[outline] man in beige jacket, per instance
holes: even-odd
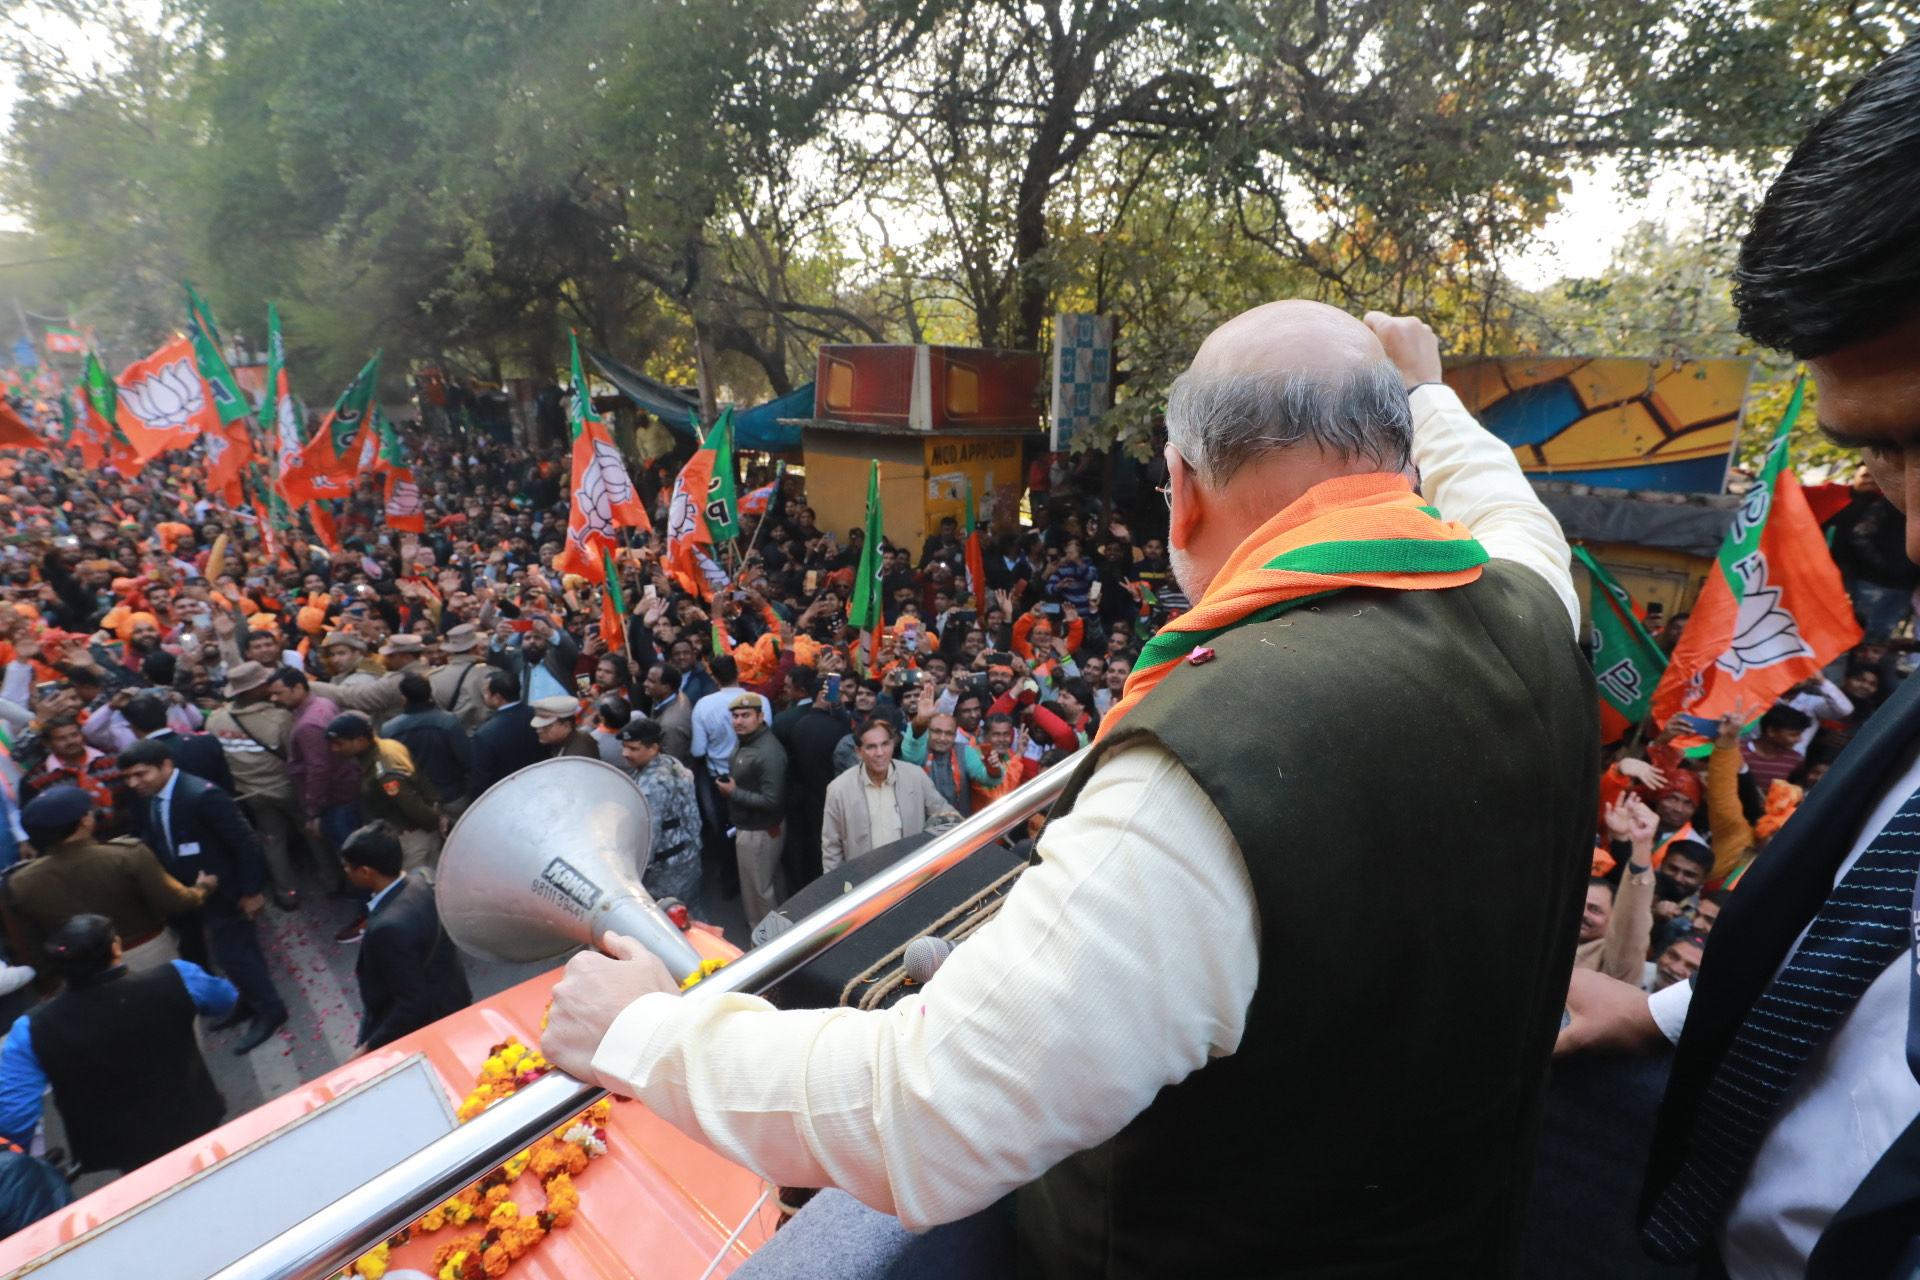
[[[492,713],[483,696],[488,667],[481,660],[480,649],[484,639],[472,623],[463,623],[446,630],[440,645],[447,658],[445,664],[433,670],[429,676],[435,703],[458,719],[469,734],[485,723]]]
[[[378,656],[387,672],[371,682],[357,685],[312,682],[312,692],[335,702],[344,710],[361,713],[369,718],[377,730],[401,711],[405,700],[400,691],[399,681],[405,674],[416,674],[430,678],[433,670],[426,660],[425,647],[420,637],[405,632],[392,635],[378,651]]]
[[[937,832],[956,824],[961,816],[939,793],[920,766],[894,758],[895,732],[890,722],[876,717],[860,727],[856,739],[860,763],[835,779],[826,790],[822,839],[822,865],[824,871],[899,839],[926,831]]]
[[[294,846],[306,843],[305,820],[287,767],[294,716],[269,700],[267,688],[274,672],[251,660],[230,669],[224,691],[228,703],[207,714],[205,729],[219,741],[235,783],[235,797],[257,834],[273,885],[274,903],[286,911],[299,905]]]

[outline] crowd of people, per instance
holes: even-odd
[[[737,545],[717,551],[733,580],[716,598],[688,594],[663,568],[659,540],[638,533],[616,559],[629,612],[610,635],[597,586],[554,569],[569,514],[562,469],[550,458],[491,441],[420,438],[413,443],[428,523],[421,535],[388,529],[377,479],[342,506],[334,548],[289,532],[270,542],[253,518],[201,498],[201,469],[187,455],[164,455],[135,478],[85,470],[59,448],[0,456],[0,507],[15,533],[0,550],[0,713],[8,738],[0,768],[0,851],[10,984],[54,996],[17,1024],[0,1059],[0,1133],[30,1141],[49,1071],[57,1099],[63,1082],[29,1030],[103,972],[138,974],[177,1024],[241,1028],[239,1054],[266,1043],[289,1016],[263,951],[262,911],[298,911],[327,896],[358,904],[336,942],[361,948],[362,1047],[375,1048],[467,1003],[466,986],[426,889],[452,821],[503,777],[552,756],[594,757],[630,774],[648,799],[654,830],[645,884],[698,919],[737,896],[749,930],[813,877],[905,838],[942,829],[1085,745],[1121,692],[1142,640],[1183,605],[1160,535],[1080,495],[1067,468],[1031,498],[1029,523],[987,536],[985,609],[974,607],[961,532],[949,519],[920,546],[883,548],[884,625],[858,633],[847,623],[862,535],[820,530],[797,474],[750,472],[745,487],[781,478]],[[661,528],[673,469],[666,459],[635,471]],[[124,1142],[104,1148],[70,1131],[80,1165],[124,1160]],[[92,1056],[110,1062],[132,1050],[105,1026]],[[217,1106],[174,1112],[208,1128]],[[178,1143],[177,1126],[152,1131],[153,1143]]]
[[[332,549],[206,501],[194,461],[170,454],[133,479],[83,470],[58,447],[0,458],[0,505],[15,534],[0,550],[1,900],[9,959],[0,987],[46,995],[0,1044],[0,1135],[30,1144],[49,1087],[61,1105],[78,1168],[128,1168],[216,1125],[223,1112],[190,1030],[245,1028],[234,1050],[253,1052],[287,1020],[256,919],[328,895],[357,905],[335,942],[361,948],[362,1048],[377,1048],[470,1002],[466,978],[432,906],[431,875],[450,825],[487,790],[517,770],[560,755],[597,759],[628,773],[647,798],[654,831],[644,882],[657,898],[709,919],[716,891],[763,938],[783,900],[823,873],[957,821],[1087,745],[1122,692],[1145,639],[1189,606],[1172,572],[1158,503],[1104,505],[1057,468],[1019,526],[986,534],[984,599],[971,592],[964,532],[949,518],[918,547],[886,546],[881,555],[882,624],[872,638],[848,624],[862,535],[821,530],[798,474],[753,471],[742,481],[772,490],[723,559],[731,584],[712,596],[691,594],[666,571],[657,539],[635,534],[615,559],[627,612],[610,632],[599,586],[555,569],[569,506],[554,460],[492,440],[415,439],[428,524],[420,535],[386,528],[377,480],[344,504]],[[1836,551],[1868,638],[1749,726],[1728,716],[1709,751],[1685,752],[1678,725],[1609,744],[1576,964],[1656,990],[1691,977],[1743,872],[1872,712],[1907,677],[1912,586],[1885,498],[1866,479],[1834,524]],[[188,1103],[151,1119],[91,1101],[147,1095],[120,1087],[155,1042],[179,1048],[180,1071],[158,1085]],[[657,527],[665,527],[670,461],[635,472]],[[112,978],[138,990],[140,1017],[103,1016],[96,989]],[[1654,637],[1670,654],[1689,620],[1677,612]]]
[[[1580,933],[1579,966],[1658,991],[1697,973],[1715,919],[1743,873],[1870,717],[1897,689],[1913,668],[1910,628],[1919,577],[1900,549],[1903,520],[1863,469],[1855,478],[1852,500],[1829,521],[1835,556],[1864,637],[1817,676],[1795,685],[1759,714],[1724,716],[1710,748],[1689,744],[1684,724],[1640,726],[1629,739],[1608,745],[1608,767],[1602,778],[1602,816]],[[1653,639],[1671,655],[1691,618],[1683,610],[1664,620]],[[1890,556],[1907,565],[1901,573]]]

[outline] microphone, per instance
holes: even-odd
[[[908,978],[914,985],[926,985],[948,958],[954,949],[953,944],[943,938],[928,935],[915,938],[905,949],[903,963]]]

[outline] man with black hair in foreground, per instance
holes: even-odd
[[[1643,1244],[1658,1258],[1700,1263],[1703,1276],[1843,1278],[1910,1274],[1920,1207],[1920,1057],[1912,1057],[1920,983],[1909,956],[1920,856],[1920,687],[1906,686],[1887,703],[1753,864],[1719,916],[1698,974],[1649,995],[1594,973],[1575,971],[1560,1051],[1678,1044],[1640,1205]],[[1766,196],[1741,251],[1733,292],[1746,335],[1808,362],[1823,431],[1837,444],[1858,449],[1887,498],[1905,514],[1907,557],[1920,561],[1920,42],[1910,42],[1872,71],[1800,144]]]
[[[364,1009],[359,1045],[361,1052],[383,1046],[471,1004],[472,998],[456,949],[439,921],[433,891],[428,883],[406,871],[399,832],[382,820],[361,827],[349,837],[340,853],[351,885],[371,897],[355,971]]]
[[[221,1123],[226,1105],[212,1081],[195,1035],[196,1016],[224,1016],[239,997],[233,984],[181,959],[141,973],[124,966],[120,942],[108,917],[85,913],[67,921],[47,938],[45,948],[51,970],[66,981],[66,990],[15,1021],[0,1046],[0,1135],[26,1148],[41,1117],[43,1092],[51,1085],[75,1157],[85,1171],[135,1169],[211,1131]]]

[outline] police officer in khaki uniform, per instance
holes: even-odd
[[[463,623],[446,630],[440,646],[446,656],[446,664],[434,670],[429,677],[435,703],[456,717],[469,734],[485,723],[493,712],[483,697],[488,667],[481,659],[480,651],[485,639],[474,624]]]
[[[79,787],[63,786],[49,789],[25,806],[19,817],[39,856],[19,865],[7,879],[7,908],[29,964],[44,968],[44,941],[74,915],[97,914],[110,918],[124,948],[124,963],[136,970],[155,968],[179,957],[164,921],[200,908],[219,880],[203,870],[193,887],[184,886],[164,870],[154,852],[132,836],[103,841],[95,837],[96,821],[91,797]]]
[[[329,698],[348,711],[360,712],[371,720],[376,729],[402,710],[405,700],[399,688],[400,677],[410,673],[430,677],[432,669],[426,660],[424,643],[419,636],[407,632],[391,635],[377,652],[386,672],[375,680],[358,684],[335,684],[316,682],[310,686],[313,693]]]
[[[371,684],[386,673],[385,666],[370,655],[370,646],[366,638],[351,630],[338,630],[327,634],[321,645],[322,659],[336,686],[349,687]]]
[[[218,739],[234,779],[235,797],[258,835],[278,907],[289,911],[298,906],[297,877],[293,863],[293,848],[306,845],[305,820],[287,766],[294,716],[269,700],[267,687],[274,671],[258,662],[244,662],[230,669],[223,692],[230,701],[207,716],[205,730]]]
[[[336,755],[358,759],[361,772],[359,803],[365,821],[386,820],[400,833],[405,868],[411,870],[424,866],[437,855],[449,823],[438,804],[431,785],[417,771],[404,744],[378,736],[364,716],[345,712],[328,725],[326,732],[330,747]]]
[[[599,749],[592,736],[578,728],[578,720],[585,710],[578,699],[563,695],[534,700],[530,705],[533,715],[531,723],[538,739],[550,757],[575,756],[599,759]]]

